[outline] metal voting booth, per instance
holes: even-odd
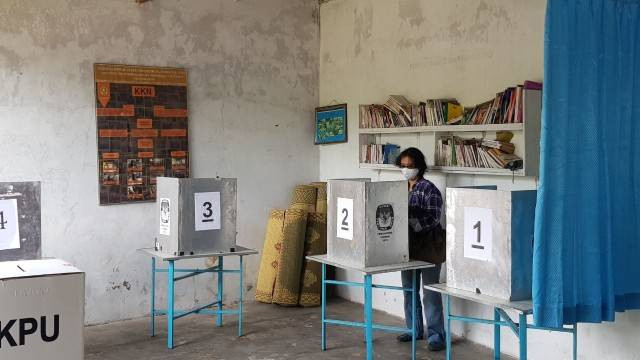
[[[244,275],[243,256],[258,254],[255,250],[236,246],[237,180],[233,179],[210,178],[204,179],[172,178],[157,177],[156,226],[157,235],[154,248],[140,249],[143,253],[151,256],[151,336],[155,336],[155,315],[167,315],[168,330],[167,339],[167,347],[173,349],[174,321],[191,314],[208,314],[217,316],[217,327],[222,326],[223,315],[238,315],[238,336],[242,336]],[[217,298],[212,302],[187,310],[176,310],[174,286],[176,282],[202,274],[217,273]],[[237,309],[223,309],[223,274],[239,274],[239,303]],[[167,295],[167,309],[155,309],[155,282],[157,273],[167,273],[168,280]],[[218,256],[218,265],[203,269],[175,268],[175,261]],[[224,269],[224,257],[235,256],[239,258],[239,269]],[[169,263],[165,269],[156,267],[156,258]],[[175,273],[185,273],[178,277]]]
[[[408,237],[408,201],[406,181],[372,182],[365,179],[330,180],[328,184],[328,208],[327,255],[308,256],[307,259],[322,263],[321,346],[323,351],[327,349],[326,334],[326,324],[353,327],[359,327],[365,329],[366,355],[367,360],[373,359],[373,331],[377,330],[412,334],[412,360],[416,355],[416,327],[415,310],[411,328],[391,326],[373,323],[372,289],[381,289],[414,292],[419,291],[414,270],[434,266],[426,262],[409,260]],[[326,318],[326,285],[350,286],[364,288],[364,322],[357,322]],[[372,275],[398,271],[414,271],[414,281],[411,288],[373,284]],[[363,282],[326,280],[326,265],[363,273]]]
[[[452,359],[451,338],[451,321],[494,325],[494,359],[500,359],[500,333],[502,327],[507,327],[518,337],[520,359],[527,359],[527,330],[532,329],[568,333],[572,334],[573,346],[573,358],[577,359],[577,325],[560,328],[550,328],[534,326],[527,323],[527,316],[532,314],[533,305],[531,300],[532,282],[533,237],[536,197],[536,190],[514,191],[503,191],[494,186],[471,188],[447,188],[446,195],[447,252],[447,283],[425,286],[425,289],[442,293],[445,298],[446,338],[447,345],[446,356],[448,360]],[[454,297],[493,307],[494,311],[494,319],[483,319],[451,314],[450,297]],[[517,312],[517,320],[512,319],[507,311]]]

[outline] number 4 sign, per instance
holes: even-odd
[[[195,231],[212,230],[217,230],[221,229],[220,202],[220,192],[205,192],[203,193],[194,193],[195,215]]]
[[[492,209],[469,207],[464,207],[464,257],[485,261],[492,261],[492,224],[493,218],[492,213]]]
[[[16,249],[20,248],[20,240],[18,223],[17,200],[15,199],[7,199],[5,200],[0,200],[0,250]]]

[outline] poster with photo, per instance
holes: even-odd
[[[157,176],[189,177],[188,115],[187,102],[187,74],[185,69],[108,64],[95,64],[94,69],[97,129],[99,182],[100,192],[99,201],[100,205],[106,205],[150,201],[155,201]]]

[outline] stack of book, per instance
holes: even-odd
[[[361,163],[378,164],[394,164],[397,156],[399,155],[400,149],[399,145],[391,144],[370,144],[368,145],[361,145],[360,161]]]
[[[360,105],[360,128],[383,128],[406,127],[449,125],[460,123],[463,119],[464,108],[459,103],[456,99],[435,99],[427,100],[416,105],[408,101],[405,97],[397,95],[391,95],[384,105]]]
[[[360,105],[360,128],[389,128],[411,126],[410,123],[408,126],[405,118],[391,111],[383,105]]]
[[[425,102],[421,102],[418,106],[419,115],[422,115],[424,125],[428,126],[449,125],[460,123],[463,118],[464,109],[456,99],[432,99]]]
[[[516,147],[512,144],[496,140],[474,139],[468,139],[452,136],[438,139],[436,147],[435,162],[437,166],[465,167],[509,169],[514,170],[522,168],[522,159],[513,153]]]
[[[418,126],[417,119],[414,115],[416,106],[409,102],[405,97],[397,95],[391,95],[384,105],[360,105],[360,128],[388,128],[401,127]]]
[[[360,128],[384,128],[453,125],[473,125],[519,123],[523,123],[523,102],[524,90],[542,90],[542,83],[526,80],[523,85],[510,87],[496,94],[495,98],[472,107],[465,108],[455,99],[430,99],[416,105],[411,103],[404,96],[393,95],[382,105],[360,105]]]
[[[541,83],[530,81],[525,81],[524,85],[518,85],[515,87],[510,87],[501,92],[497,93],[494,99],[484,102],[472,108],[466,108],[461,124],[470,124],[474,125],[491,124],[523,123],[523,99],[524,89],[540,90],[543,87]]]

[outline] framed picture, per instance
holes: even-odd
[[[337,105],[321,107],[316,108],[315,117],[315,145],[321,144],[342,143],[347,142],[347,104],[341,104]]]

